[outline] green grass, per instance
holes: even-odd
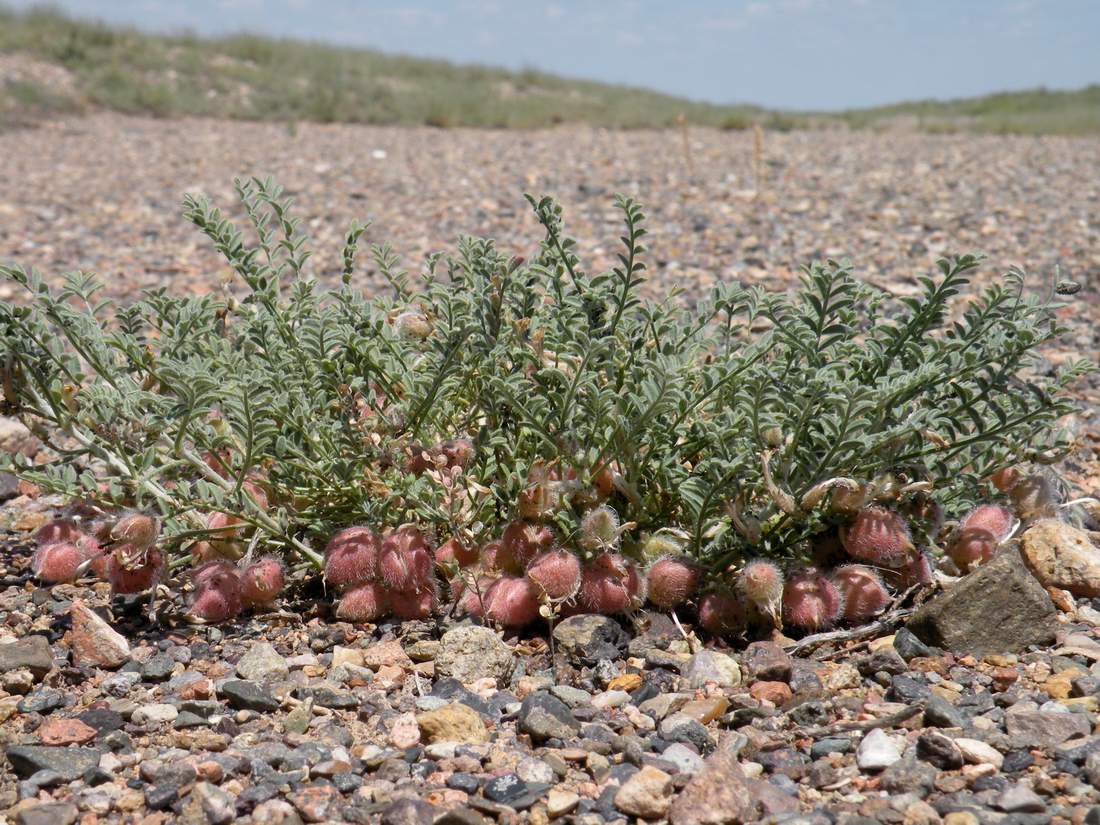
[[[249,35],[205,39],[190,34],[162,35],[77,19],[54,10],[36,9],[19,13],[0,7],[0,53],[15,53],[65,68],[75,80],[75,92],[65,95],[32,84],[0,85],[0,128],[87,107],[162,117],[197,116],[252,120],[339,122],[450,127],[534,128],[574,121],[615,128],[675,127],[681,115],[691,124],[738,130],[757,124],[780,131],[843,122],[855,128],[880,128],[906,118],[927,131],[1100,134],[1100,85],[1074,92],[1028,91],[946,102],[927,101],[836,113],[776,112],[759,107],[713,105],[632,87],[568,79],[532,70],[517,72],[483,66],[390,55],[369,50]]]

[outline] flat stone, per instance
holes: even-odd
[[[947,728],[962,728],[966,726],[967,722],[966,716],[952,704],[942,697],[936,694],[931,694],[928,699],[923,714],[923,722],[926,727]]]
[[[517,728],[520,732],[527,733],[537,744],[551,737],[564,740],[574,737],[580,730],[580,724],[566,704],[548,692],[539,691],[528,695],[522,702],[517,719]]]
[[[1044,645],[1053,641],[1058,625],[1056,620],[1058,612],[1046,591],[1030,572],[1016,549],[1010,544],[975,571],[962,578],[947,591],[923,606],[910,619],[906,627],[924,642],[956,652],[969,653],[977,657],[1022,651],[1030,645]]]
[[[497,685],[505,684],[510,678],[515,665],[515,653],[496,632],[486,626],[462,625],[445,632],[440,640],[440,645],[435,662],[436,673],[440,676],[453,678],[464,684],[470,684],[484,678],[492,679]]]
[[[592,666],[601,660],[616,660],[626,648],[628,643],[628,636],[619,623],[609,617],[592,614],[584,614],[566,618],[554,627],[553,635],[556,643],[566,656],[576,664]]]
[[[702,756],[685,744],[677,742],[668,746],[660,755],[661,760],[674,765],[679,773],[683,774],[692,775],[699,772],[704,767],[704,760]]]
[[[882,770],[897,762],[901,759],[901,754],[896,744],[883,730],[876,728],[868,732],[861,741],[857,749],[857,764],[862,771],[873,771]]]
[[[557,819],[570,813],[578,806],[580,799],[579,795],[571,791],[560,788],[554,788],[549,791],[546,800],[547,814],[550,819]]]
[[[45,745],[57,746],[86,744],[94,740],[98,734],[97,730],[78,719],[70,718],[66,719],[58,718],[52,718],[45,721],[38,729],[37,734],[40,741]]]
[[[54,667],[54,659],[51,647],[45,636],[34,634],[6,644],[0,644],[0,674],[21,669],[28,669],[36,681],[41,679]]]
[[[488,742],[489,736],[484,723],[477,712],[464,704],[453,702],[437,709],[417,714],[416,719],[423,740],[429,743],[447,742],[476,743]]]
[[[77,821],[79,812],[76,806],[67,802],[38,804],[20,811],[14,816],[14,825],[71,825]]]
[[[790,678],[792,670],[792,659],[778,643],[770,641],[759,641],[749,644],[741,656],[741,666],[747,678],[751,681],[757,680],[787,682]]]
[[[228,680],[220,686],[219,692],[233,708],[267,712],[277,710],[280,706],[280,702],[267,691],[254,682],[243,680]]]
[[[671,825],[725,825],[729,823],[749,823],[757,820],[756,804],[749,783],[732,749],[721,749],[708,758],[703,767],[674,799],[669,809],[668,818]]]
[[[226,825],[236,819],[236,800],[231,794],[209,782],[198,782],[192,789],[191,796],[198,801],[207,822],[213,825]]]
[[[103,753],[101,749],[91,748],[57,747],[26,745],[17,745],[6,748],[7,758],[17,776],[25,779],[40,770],[54,770],[68,782],[79,778],[87,768],[97,766]]]
[[[1057,712],[1037,710],[1018,710],[1014,707],[1005,712],[1005,728],[1015,747],[1028,749],[1033,748],[1051,748],[1061,744],[1076,736],[1088,736],[1092,729],[1088,716],[1080,713]]]
[[[1058,519],[1043,519],[1033,524],[1019,539],[1023,558],[1041,584],[1069,591],[1075,596],[1088,598],[1100,596],[1100,549],[1090,539],[1086,532]]]
[[[174,659],[166,653],[157,653],[142,664],[141,674],[144,681],[161,682],[166,681],[171,675],[176,663]]]
[[[390,731],[390,743],[395,747],[401,749],[408,749],[421,743],[421,732],[416,715],[410,713],[402,714],[396,718]]]
[[[178,708],[174,705],[162,703],[154,703],[141,706],[134,710],[131,718],[134,723],[139,725],[150,724],[159,724],[174,721],[179,714]]]
[[[965,738],[956,738],[953,743],[960,751],[967,763],[974,764],[991,764],[999,771],[1004,763],[1004,756],[989,744],[980,740]]]
[[[406,797],[392,801],[382,812],[380,818],[380,825],[431,825],[438,811],[434,806],[424,800],[410,797]]]
[[[242,679],[255,682],[262,682],[268,679],[285,677],[289,675],[289,667],[284,657],[280,655],[270,643],[266,642],[252,643],[249,649],[236,665],[236,672]]]
[[[71,629],[68,637],[73,663],[79,665],[90,665],[107,669],[116,669],[131,659],[131,651],[128,641],[105,620],[78,598],[73,600],[70,610]]]
[[[1008,813],[1043,813],[1046,809],[1046,805],[1042,798],[1024,783],[1016,783],[1007,787],[997,798],[995,805],[998,809]]]
[[[661,819],[669,812],[673,787],[670,775],[654,767],[645,765],[621,786],[614,796],[614,805],[620,812],[645,819]]]
[[[737,662],[731,656],[715,651],[705,650],[695,654],[683,668],[682,674],[693,688],[702,688],[709,682],[724,688],[732,688],[740,686],[742,679],[741,671]]]

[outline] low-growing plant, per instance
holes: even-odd
[[[310,273],[308,244],[278,187],[255,178],[238,184],[253,240],[204,199],[186,197],[186,215],[222,252],[238,279],[207,295],[176,295],[161,287],[117,306],[98,297],[100,281],[80,271],[52,290],[34,270],[4,265],[0,274],[26,290],[20,301],[0,304],[4,410],[21,418],[53,451],[46,464],[13,457],[9,468],[46,491],[63,494],[111,522],[104,544],[109,575],[127,589],[162,581],[162,568],[240,559],[240,576],[253,558],[275,553],[320,570],[343,596],[336,614],[355,620],[430,613],[438,604],[434,566],[450,578],[466,609],[518,626],[542,608],[632,610],[646,598],[645,570],[668,572],[651,590],[662,605],[698,597],[704,624],[733,628],[748,614],[737,593],[761,591],[752,610],[779,618],[784,566],[811,565],[824,545],[903,576],[923,576],[918,548],[934,546],[945,513],[956,517],[999,492],[986,479],[1022,461],[1052,463],[1070,447],[1055,425],[1073,407],[1063,392],[1088,366],[1073,360],[1048,373],[1032,370],[1038,349],[1061,333],[1056,293],[1034,296],[1017,269],[963,301],[957,298],[982,260],[974,254],[942,259],[937,277],[921,277],[919,293],[899,300],[854,278],[850,265],[830,261],[809,265],[790,294],[724,282],[695,304],[674,289],[658,301],[644,297],[644,215],[633,199],[618,198],[625,225],[618,266],[598,274],[586,272],[553,199],[527,197],[546,234],[531,260],[503,255],[491,240],[462,238],[453,256],[432,255],[414,279],[386,244],[369,246],[374,268],[365,272],[355,260],[368,225],[355,223],[346,235],[340,284],[326,290]],[[834,623],[844,607],[826,573],[813,572],[804,610],[786,611],[807,628]],[[246,576],[245,602],[265,603],[282,584],[282,571],[272,559]],[[241,599],[206,587],[193,599],[200,613],[235,612]],[[747,559],[759,559],[757,574],[737,580]],[[155,524],[159,539],[151,547],[140,530]],[[480,549],[486,570],[469,567]]]

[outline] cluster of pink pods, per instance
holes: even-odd
[[[281,561],[274,556],[264,556],[241,567],[223,559],[208,561],[193,570],[191,580],[194,587],[187,616],[189,620],[198,623],[220,623],[233,618],[239,614],[243,608],[260,608],[270,606],[283,589],[285,582],[285,570]]]
[[[324,581],[342,593],[334,613],[338,618],[353,622],[372,622],[391,614],[400,619],[424,619],[430,617],[438,602],[438,594],[433,571],[433,556],[422,533],[414,527],[406,525],[380,534],[368,527],[352,526],[334,535],[325,549]]]

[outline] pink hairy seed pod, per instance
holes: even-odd
[[[410,592],[427,588],[432,582],[433,557],[422,534],[414,526],[405,526],[384,533],[378,559],[379,576],[387,585],[397,591]]]
[[[108,553],[93,536],[82,536],[75,542],[83,553],[85,560],[83,568],[90,571],[93,575],[101,580],[107,580],[107,561]],[[83,570],[78,573],[78,576],[83,574]]]
[[[519,575],[538,554],[550,549],[554,543],[554,533],[548,526],[520,521],[513,521],[505,529],[500,540],[505,552],[501,561],[507,564],[507,572]]]
[[[268,555],[247,566],[240,574],[243,602],[250,607],[270,605],[282,590],[285,584],[285,570],[281,560],[273,556]]]
[[[788,575],[783,594],[783,620],[790,625],[811,631],[816,631],[835,623],[843,615],[844,607],[842,595],[836,586],[817,568],[807,567],[792,572]]]
[[[951,539],[946,551],[961,571],[966,572],[992,558],[997,546],[1012,533],[1017,523],[1013,514],[1005,508],[996,505],[986,504],[976,508],[963,518]]]
[[[1021,480],[1022,476],[1018,468],[1011,466],[1007,466],[1000,469],[991,474],[987,480],[999,491],[1003,493],[1009,493],[1012,488]]]
[[[404,621],[429,619],[438,605],[438,594],[434,583],[415,591],[403,592],[392,592],[387,594],[387,602],[393,614],[396,618]]]
[[[879,575],[874,569],[864,565],[847,565],[834,571],[832,575],[832,581],[840,592],[844,604],[843,619],[853,623],[860,623],[868,621],[883,610],[889,605],[891,598]]]
[[[779,567],[773,563],[764,559],[753,559],[746,564],[739,575],[736,584],[737,590],[748,604],[755,608],[760,614],[770,617],[776,625],[780,625],[780,611],[784,587],[784,576]]]
[[[740,598],[727,590],[715,590],[704,595],[699,601],[698,614],[700,626],[713,635],[723,637],[735,636],[744,632],[748,625],[748,614],[746,603]]]
[[[75,581],[80,574],[82,566],[88,559],[86,552],[75,542],[66,541],[47,544],[38,548],[32,559],[32,571],[42,581],[50,584]]]
[[[493,583],[483,597],[485,606],[484,617],[508,628],[521,628],[536,620],[539,614],[540,594],[538,587],[528,579],[522,577],[504,576]]]
[[[682,554],[685,546],[685,541],[677,537],[663,533],[657,533],[644,537],[641,543],[640,552],[642,559],[649,561],[656,561],[667,556],[678,556]]]
[[[230,563],[214,561],[204,565],[195,571],[193,578],[195,589],[186,618],[192,621],[211,624],[223,622],[236,616],[242,608],[242,586],[236,570]]]
[[[112,541],[131,545],[142,549],[152,546],[160,535],[160,524],[159,519],[143,513],[134,512],[128,514],[116,522],[111,532]]]
[[[506,550],[502,540],[492,540],[483,545],[481,552],[481,559],[484,568],[489,571],[509,572],[517,567],[515,561]]]
[[[520,493],[518,501],[518,512],[521,518],[536,521],[548,520],[561,508],[561,497],[557,482],[548,481],[531,484]]]
[[[680,606],[692,597],[700,579],[701,571],[698,565],[684,556],[670,556],[656,560],[649,568],[646,575],[648,590],[647,596],[650,602],[662,609],[670,610]]]
[[[474,444],[470,439],[461,438],[444,441],[440,446],[440,451],[445,459],[448,468],[464,468],[468,466],[474,455]]]
[[[852,558],[878,566],[897,568],[904,565],[915,551],[906,523],[897,512],[878,506],[869,506],[860,510],[848,524],[840,528],[840,539]]]
[[[452,537],[435,549],[434,556],[437,567],[443,567],[453,561],[459,568],[465,568],[477,562],[479,558],[479,554],[477,548],[464,542],[456,537]]]
[[[417,310],[411,310],[399,314],[394,321],[394,326],[398,334],[404,339],[414,341],[422,341],[431,335],[433,327],[431,323],[423,313]]]
[[[615,510],[608,506],[604,505],[591,510],[582,518],[580,526],[579,544],[587,550],[602,552],[614,550],[618,548],[620,541],[619,519]]]
[[[560,601],[572,598],[579,590],[581,579],[581,564],[576,555],[564,549],[559,548],[542,553],[529,564],[526,573],[527,577],[551,600]]]
[[[376,582],[363,582],[352,587],[343,594],[335,608],[335,617],[340,620],[355,623],[367,623],[374,622],[385,616],[389,609],[385,586]]]
[[[406,456],[404,466],[405,472],[410,474],[420,476],[432,466],[432,458],[429,452],[419,445],[414,445],[408,448],[408,455]]]
[[[612,615],[639,606],[645,600],[645,583],[636,565],[616,553],[603,553],[583,566],[579,593],[577,598],[580,606],[587,611],[604,615]]]
[[[864,483],[855,488],[840,484],[831,488],[829,509],[834,513],[845,514],[855,514],[865,505],[870,495],[869,485]]]
[[[165,563],[161,552],[155,547],[144,549],[124,544],[113,547],[107,559],[107,579],[111,585],[112,592],[116,594],[134,594],[146,592],[158,584],[164,571]]]
[[[340,531],[334,535],[327,545],[324,554],[325,560],[324,581],[337,588],[344,588],[377,578],[379,573],[379,558],[382,542],[381,537],[374,531],[367,527],[353,526]]]
[[[1009,537],[1017,525],[1017,521],[1013,513],[1006,508],[992,504],[985,504],[977,507],[964,517],[960,524],[960,530],[979,529],[987,531],[999,542]]]
[[[456,600],[458,612],[477,618],[483,617],[488,603],[487,593],[497,579],[486,576],[479,576],[474,583],[469,583],[463,579],[452,580],[451,589]]]
[[[76,521],[72,519],[54,519],[41,526],[35,533],[35,541],[40,546],[61,542],[75,542],[83,535]]]

